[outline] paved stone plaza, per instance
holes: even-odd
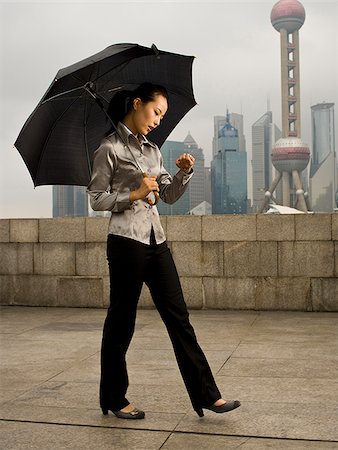
[[[128,355],[128,365],[130,377],[129,399],[146,412],[146,420],[124,421],[112,415],[103,416],[98,406],[99,356],[102,324],[105,316],[105,309],[27,307],[5,306],[1,308],[1,449],[54,449],[105,449],[134,450],[242,449],[319,450],[338,449],[338,357],[338,314],[334,313],[192,310],[190,316],[200,343],[207,356],[224,398],[240,398],[242,406],[231,413],[218,415],[205,410],[205,417],[199,418],[193,410],[181,379],[166,331],[156,310],[139,310],[136,331]]]

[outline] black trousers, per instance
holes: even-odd
[[[203,352],[197,342],[195,333],[189,321],[189,317],[176,268],[170,251],[166,243],[157,245],[152,234],[151,245],[147,245],[134,240],[109,234],[107,244],[107,257],[109,265],[110,279],[110,303],[104,325],[102,342],[101,359],[100,402],[102,408],[114,410],[119,410],[129,404],[126,395],[128,384],[128,377],[125,356],[133,335],[135,324],[137,305],[144,281],[149,287],[154,303],[166,327],[173,346],[178,365],[194,409],[213,404],[221,395],[216,385],[208,363]]]

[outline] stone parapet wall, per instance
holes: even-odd
[[[187,304],[190,308],[319,311],[338,311],[338,214],[293,215],[162,216],[161,220],[180,276]],[[107,307],[109,299],[109,280],[106,256],[107,218],[57,218],[53,219],[0,219],[0,299],[2,305],[61,306],[77,307]],[[139,306],[145,308],[153,307],[148,289],[144,286]]]

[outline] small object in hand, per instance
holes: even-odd
[[[152,193],[148,194],[147,199],[147,203],[151,206],[153,206],[157,204],[160,198],[159,193],[156,191],[152,191]],[[148,174],[144,172],[143,175],[144,179],[145,178],[150,176]],[[154,195],[151,195],[152,194]],[[152,197],[154,198],[151,198]]]

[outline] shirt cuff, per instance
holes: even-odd
[[[117,197],[116,202],[118,206],[118,210],[121,211],[125,210],[126,209],[130,209],[131,205],[130,198],[130,191],[128,190],[127,192],[119,193],[118,193]]]
[[[184,185],[189,182],[189,181],[193,175],[194,172],[192,168],[190,173],[188,173],[184,172],[181,168],[177,173],[176,175],[179,181],[181,181],[182,185]]]

